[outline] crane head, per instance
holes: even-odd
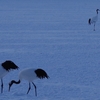
[[[96,9],[97,15],[98,13],[98,11],[100,11],[99,9]]]

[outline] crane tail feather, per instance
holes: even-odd
[[[36,69],[35,72],[38,78],[43,79],[43,78],[47,78],[48,80],[49,77],[46,72],[42,69]]]
[[[89,18],[88,23],[90,26],[91,24],[91,18]]]
[[[13,62],[9,60],[6,61],[1,64],[4,69],[8,71],[10,71],[12,69],[18,69],[19,67]]]

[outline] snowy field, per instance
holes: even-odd
[[[100,100],[100,16],[96,26],[96,31],[93,31],[93,25],[88,25],[88,19],[96,14],[95,10],[98,8],[100,9],[100,0],[76,0],[78,1],[72,0],[0,0],[0,61],[1,63],[9,59],[16,63],[20,68],[19,70],[13,71],[7,75],[4,79],[4,90],[3,94],[0,94],[0,100]],[[37,87],[38,96],[36,98],[34,91],[34,86],[28,95],[26,94],[28,87],[28,82],[23,80],[21,84],[17,85],[13,85],[10,92],[8,92],[8,83],[13,79],[18,80],[18,74],[21,70],[25,68],[29,68],[30,67],[37,68],[41,68],[45,70],[50,77],[49,79],[39,80],[34,81]]]

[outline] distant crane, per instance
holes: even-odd
[[[4,62],[3,62],[0,67],[0,73],[1,85],[1,93],[3,93],[3,77],[7,74],[8,74],[10,70],[14,69],[18,69],[18,67],[19,66],[15,65],[15,63],[9,60],[8,60]]]
[[[88,23],[90,24],[88,25],[94,24],[94,32],[95,30],[95,25],[98,19],[98,11],[100,11],[99,9],[96,9],[96,14],[97,12],[96,16],[92,17],[94,18],[89,18]]]
[[[19,74],[19,80],[18,81],[12,80],[9,84],[9,92],[10,90],[10,89],[13,84],[13,83],[18,84],[20,83],[22,79],[24,79],[28,81],[29,83],[29,87],[27,93],[28,94],[31,88],[31,83],[32,83],[35,89],[35,94],[37,97],[37,93],[36,86],[33,82],[33,80],[40,78],[40,79],[47,78],[48,80],[49,77],[46,72],[42,69],[39,69],[30,68],[22,70]]]

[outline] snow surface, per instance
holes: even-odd
[[[88,19],[96,14],[95,10],[100,7],[100,0],[76,0],[78,1],[72,0],[0,0],[0,61],[1,63],[6,60],[11,60],[15,62],[20,68],[19,70],[13,71],[4,77],[4,90],[3,94],[0,94],[0,100],[100,100],[100,21],[97,22],[96,27],[96,31],[93,31],[93,25],[89,26],[88,23]],[[23,80],[21,84],[17,85],[13,85],[10,92],[8,92],[8,83],[13,79],[18,80],[18,73],[23,69],[29,67],[38,68],[42,68],[47,72],[50,77],[49,79],[39,80],[34,81],[37,87],[38,97],[35,96],[34,87],[33,87],[28,95],[26,94],[28,87],[28,82]]]

